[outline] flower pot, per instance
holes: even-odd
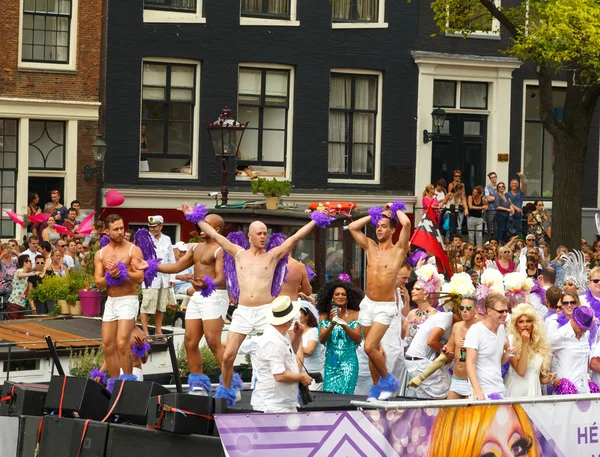
[[[86,291],[81,289],[78,293],[80,300],[81,306],[81,310],[83,315],[89,317],[95,317],[100,315],[101,303],[101,295],[99,291],[95,290]]]
[[[78,316],[82,315],[82,308],[81,303],[78,299],[75,303],[70,304],[70,311],[71,315],[74,315]]]
[[[54,301],[52,300],[46,300],[48,301],[38,302],[36,304],[36,314],[38,315],[47,314],[52,311],[53,311],[54,305]]]
[[[265,199],[266,209],[271,210],[277,210],[280,202],[281,198],[280,196],[276,196],[274,197],[265,197]]]
[[[71,314],[71,310],[70,306],[67,302],[66,300],[57,300],[58,305],[59,303],[60,309],[60,314],[63,315],[69,315]]]

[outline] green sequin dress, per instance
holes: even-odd
[[[358,379],[359,365],[356,352],[358,345],[351,339],[340,325],[336,325],[333,329],[329,338],[325,344],[326,356],[324,371],[324,378],[323,391],[341,394],[353,394]],[[324,320],[319,323],[319,333],[322,329],[326,329],[331,325],[331,321]],[[362,328],[358,321],[352,321],[347,324],[354,330],[358,326]]]

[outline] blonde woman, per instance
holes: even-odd
[[[440,217],[439,202],[436,196],[436,188],[433,184],[428,184],[422,194],[422,201],[423,211],[426,211],[431,206],[436,216],[438,224],[439,223]]]
[[[514,308],[507,326],[507,337],[510,345],[516,349],[516,356],[509,358],[510,366],[505,382],[507,397],[526,397],[542,395],[541,384],[547,384],[553,379],[553,375],[550,371],[551,355],[544,324],[534,307],[526,303],[522,303]]]

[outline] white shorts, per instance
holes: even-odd
[[[272,315],[270,303],[265,305],[249,307],[242,305],[238,305],[232,316],[232,320],[229,327],[229,331],[240,334],[247,335],[254,333],[258,334],[263,333],[266,328],[269,324],[270,319]]]
[[[135,320],[138,314],[139,308],[139,300],[137,295],[134,296],[130,295],[129,296],[115,297],[108,297],[106,302],[102,322],[111,322],[121,320]]]
[[[168,303],[176,303],[174,293],[172,288],[150,288],[146,289],[142,289],[143,298],[141,308],[141,313],[148,314],[153,314],[157,311],[166,312],[166,307]]]
[[[463,378],[452,376],[452,383],[451,381],[450,391],[462,396],[468,397],[472,395],[473,391],[472,387],[470,383],[467,378]]]
[[[444,399],[447,397],[451,382],[450,375],[448,371],[448,365],[445,365],[427,378],[416,388],[407,388],[406,395],[424,399]],[[412,379],[416,376],[422,374],[432,361],[428,359],[420,359],[416,360],[406,360],[405,364],[407,372],[408,380]]]
[[[144,378],[143,372],[142,369],[135,367],[133,367],[132,374],[138,378],[136,379],[140,382],[143,382]],[[121,368],[120,373],[123,374],[123,370]]]
[[[374,321],[381,324],[389,326],[393,319],[398,313],[398,308],[396,302],[378,302],[371,300],[366,295],[360,304],[359,321],[363,327],[370,327]]]
[[[186,320],[212,320],[225,317],[227,313],[229,305],[229,296],[227,290],[216,290],[208,297],[203,297],[199,292],[195,292],[188,302],[185,317]]]

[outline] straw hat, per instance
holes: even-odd
[[[301,306],[299,302],[292,302],[289,296],[279,296],[272,302],[271,306],[272,316],[269,322],[273,325],[279,325],[284,324],[292,320],[298,313]]]

